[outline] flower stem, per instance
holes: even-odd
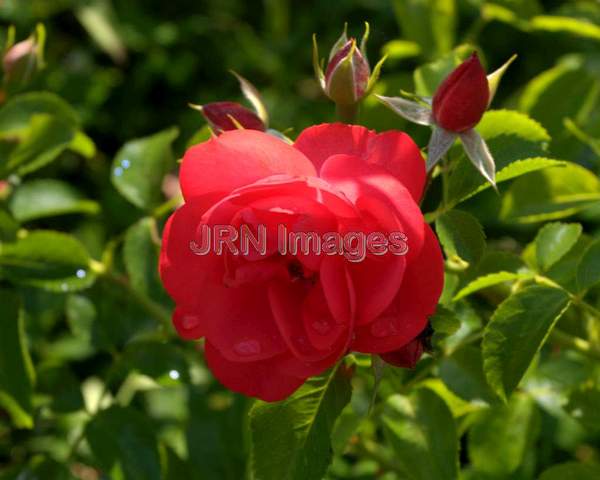
[[[159,219],[175,210],[183,201],[182,196],[180,195],[175,195],[175,196],[161,204],[152,211],[151,216],[156,219]]]
[[[147,296],[133,288],[129,281],[125,277],[109,272],[105,272],[102,278],[122,288],[126,291],[130,298],[143,308],[155,319],[161,324],[165,337],[167,337],[172,328],[171,315],[167,309],[160,304],[147,297]]]
[[[338,120],[344,123],[348,124],[352,124],[356,123],[358,112],[358,102],[353,104],[336,104],[336,115]]]
[[[554,328],[551,334],[551,338],[554,343],[562,347],[569,348],[577,351],[578,352],[595,360],[600,360],[600,350],[596,348],[588,341],[571,335],[556,328]]]

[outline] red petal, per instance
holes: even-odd
[[[280,401],[288,397],[304,383],[305,379],[282,373],[279,368],[280,358],[275,358],[268,360],[246,363],[228,361],[210,342],[206,342],[205,349],[205,359],[210,369],[223,385],[229,389],[245,395],[255,397],[268,402]]]
[[[355,329],[356,337],[351,347],[354,350],[366,353],[382,353],[397,350],[419,335],[426,325],[428,316],[433,314],[442,291],[444,278],[444,264],[443,259],[438,241],[430,227],[426,225],[425,243],[419,257],[411,262],[407,267],[400,290],[392,305],[378,318],[370,324]]]
[[[471,57],[460,65],[445,79],[437,90],[433,99],[432,107],[435,120],[438,125],[451,132],[462,132],[475,126],[480,120],[488,106],[489,94],[489,87],[486,74],[476,54],[474,52]]]
[[[185,204],[172,214],[164,227],[159,264],[159,271],[164,287],[172,298],[179,304],[191,307],[196,304],[200,288],[209,275],[213,274],[217,265],[213,256],[199,256],[194,254],[189,245],[196,237],[196,230],[201,221],[202,216],[205,209],[205,205],[196,201]]]
[[[232,361],[239,362],[249,362],[271,358],[286,351],[286,346],[280,334],[270,309],[265,284],[247,285],[235,288],[229,288],[208,281],[199,294],[200,300],[193,313],[204,319],[205,333],[206,338],[220,351],[222,355]]]
[[[323,124],[310,127],[301,132],[294,143],[294,147],[306,155],[313,163],[318,172],[322,165],[330,156],[338,154],[344,154],[357,156],[361,157],[367,150],[368,142],[377,135],[372,131],[360,126],[336,123],[332,124]]]
[[[334,353],[328,347],[322,344],[318,348],[310,342],[303,319],[303,314],[305,307],[304,303],[312,287],[308,285],[288,282],[273,282],[269,287],[269,299],[272,311],[282,336],[292,354],[300,360],[308,363],[320,361]],[[340,335],[333,319],[329,319],[335,334]],[[341,330],[347,330],[347,326]],[[337,337],[331,340],[335,341]]]
[[[181,168],[180,179],[183,194],[186,201],[209,193],[225,195],[235,189],[272,175],[281,174],[313,176],[317,173],[310,161],[296,149],[272,135],[252,130],[235,130],[226,132],[218,137],[192,147],[186,151]]]
[[[196,314],[181,307],[177,307],[173,313],[173,319],[172,317],[173,324],[178,334],[185,340],[195,340],[205,336],[205,329],[201,318]]]
[[[401,348],[391,352],[381,354],[380,357],[386,362],[392,365],[403,368],[414,368],[416,364],[423,354],[423,344],[420,338],[417,338],[412,341]]]
[[[400,182],[383,168],[377,165],[369,165],[358,158],[345,155],[336,155],[329,158],[322,167],[321,176],[331,184],[341,190],[353,203],[357,204],[361,197],[372,197],[389,205],[400,222],[408,239],[407,243],[409,247],[407,256],[409,260],[417,256],[422,248],[424,236],[424,222],[422,213],[409,192]]]
[[[418,203],[421,198],[426,179],[425,162],[419,149],[410,136],[402,132],[394,131],[387,131],[379,134],[369,141],[367,157],[367,163],[378,165],[384,168],[399,180],[410,192],[414,200]]]
[[[325,299],[334,319],[337,323],[353,325],[355,321],[356,307],[356,295],[350,274],[348,270],[346,261],[341,257],[337,255],[333,256],[326,256],[321,263],[320,275],[320,279]]]

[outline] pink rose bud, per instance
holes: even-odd
[[[479,122],[487,108],[490,94],[486,74],[475,52],[471,57],[456,68],[442,83],[435,93],[432,106],[434,119],[437,125],[450,132],[463,132],[472,128]]]
[[[356,103],[364,96],[369,82],[370,72],[370,66],[363,53],[358,47],[355,38],[350,38],[336,51],[332,51],[325,73],[325,93],[337,104],[344,105],[348,105]]]
[[[400,349],[379,355],[386,363],[403,368],[414,368],[424,352],[424,345],[421,338],[417,337]]]
[[[17,43],[8,49],[3,58],[3,66],[4,78],[6,83],[25,83],[29,81],[36,70],[37,62],[37,45],[33,37],[31,37],[23,41]]]
[[[235,102],[224,101],[205,104],[200,108],[203,115],[212,127],[219,132],[240,129],[240,128],[254,130],[265,131],[266,127],[262,120],[254,112]]]

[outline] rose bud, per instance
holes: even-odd
[[[433,130],[428,146],[427,171],[430,172],[452,146],[456,138],[460,137],[465,152],[476,169],[495,187],[495,162],[484,140],[473,128],[481,119],[485,111],[492,101],[503,75],[516,56],[514,55],[498,69],[486,77],[486,76],[477,56],[474,52],[471,57],[456,68],[441,84],[433,98],[413,96],[415,101],[399,97],[377,96],[382,102],[405,119],[418,124],[431,126]]]
[[[397,350],[379,355],[387,363],[399,367],[413,369],[416,365],[416,364],[421,357],[424,351],[424,345],[421,338],[417,337],[406,345]]]
[[[266,127],[262,120],[253,112],[247,108],[236,102],[223,101],[205,104],[198,108],[213,129],[219,132],[240,129],[245,129],[265,131]]]
[[[350,107],[355,107],[358,102],[367,95],[374,85],[377,79],[385,57],[378,62],[372,73],[366,54],[366,44],[369,33],[369,25],[365,23],[366,27],[365,32],[359,46],[356,39],[347,37],[346,25],[342,34],[333,47],[330,52],[327,66],[324,73],[321,65],[315,36],[313,36],[313,64],[317,78],[325,94],[337,104],[338,110],[346,108],[350,121],[355,113]]]
[[[457,67],[443,82],[434,94],[432,107],[435,123],[448,131],[459,133],[471,129],[479,122],[488,106],[490,93],[487,77],[476,53],[473,53],[470,58]]]
[[[43,26],[39,25],[35,33],[28,38],[9,47],[5,52],[2,60],[2,64],[5,84],[25,84],[33,77],[34,73],[43,67],[43,48],[45,36],[45,32]]]
[[[366,91],[370,74],[370,68],[368,62],[359,49],[354,38],[350,38],[338,51],[334,52],[327,66],[325,74],[325,92],[335,103],[344,105],[353,104],[360,100],[364,95]]]
[[[0,199],[4,199],[9,195],[10,191],[9,184],[8,182],[4,180],[0,180]]]

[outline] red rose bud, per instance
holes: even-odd
[[[325,92],[336,104],[347,105],[353,104],[359,101],[365,94],[369,82],[370,72],[370,68],[368,62],[362,52],[357,46],[355,39],[351,38],[340,47],[336,52],[332,52],[330,59],[325,72]]]
[[[405,346],[395,351],[382,354],[379,356],[387,363],[399,367],[413,369],[424,352],[424,345],[421,337],[417,337]]]
[[[443,82],[437,90],[433,99],[433,114],[435,122],[444,129],[451,132],[462,132],[470,129],[478,123],[487,108],[490,94],[486,74],[475,52],[471,57],[455,69]]]
[[[254,112],[235,102],[222,101],[224,102],[216,102],[203,105],[200,110],[213,129],[221,132],[243,128],[244,129],[266,131],[266,127],[262,120]]]

